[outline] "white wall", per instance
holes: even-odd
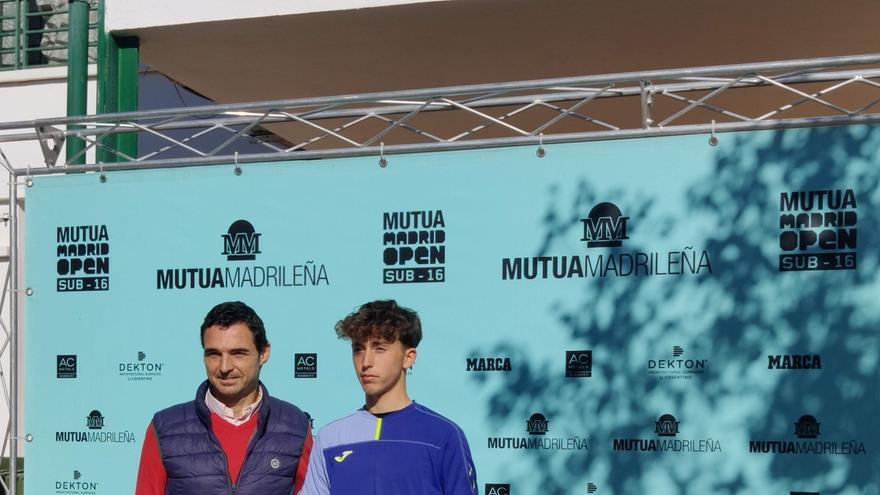
[[[253,0],[249,1],[231,0],[106,0],[105,23],[108,32],[116,32],[140,28],[248,18],[279,16],[388,6],[449,0]]]

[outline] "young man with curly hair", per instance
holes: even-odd
[[[477,495],[476,474],[467,441],[463,432],[455,423],[410,399],[406,384],[406,372],[416,361],[418,345],[422,338],[422,329],[418,315],[412,310],[401,307],[393,300],[368,302],[336,324],[336,333],[339,338],[351,341],[354,370],[365,395],[365,405],[352,414],[330,423],[320,430],[314,444],[302,495]]]

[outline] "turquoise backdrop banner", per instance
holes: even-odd
[[[26,483],[28,493],[77,495],[133,493],[144,432],[154,411],[191,399],[205,375],[198,330],[205,313],[218,302],[242,299],[262,315],[272,347],[261,377],[270,392],[310,413],[316,429],[364,404],[347,343],[336,338],[333,324],[366,301],[391,297],[421,314],[425,335],[408,382],[412,398],[457,422],[468,436],[482,495],[623,494],[880,495],[880,329],[880,186],[880,128],[839,127],[724,134],[715,148],[702,135],[545,146],[547,156],[538,158],[533,147],[396,155],[381,169],[377,157],[250,164],[234,175],[232,165],[106,173],[106,183],[91,173],[38,178],[26,192],[26,265],[25,380]]]

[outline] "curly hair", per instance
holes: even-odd
[[[341,339],[359,341],[371,338],[378,338],[391,342],[399,341],[407,348],[416,348],[422,339],[422,331],[420,319],[415,311],[399,306],[395,300],[377,300],[365,304],[336,324],[335,329],[337,336]]]

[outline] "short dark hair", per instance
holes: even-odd
[[[335,329],[337,335],[340,339],[359,340],[375,337],[391,342],[399,340],[406,348],[416,348],[422,339],[421,322],[416,312],[408,308],[400,307],[395,300],[377,300],[365,304],[336,324]]]
[[[221,303],[212,308],[206,316],[201,326],[201,340],[203,348],[204,346],[204,334],[207,328],[217,325],[223,328],[226,328],[234,324],[241,323],[247,326],[252,333],[257,350],[261,353],[269,346],[263,322],[254,310],[243,302],[237,301]]]

